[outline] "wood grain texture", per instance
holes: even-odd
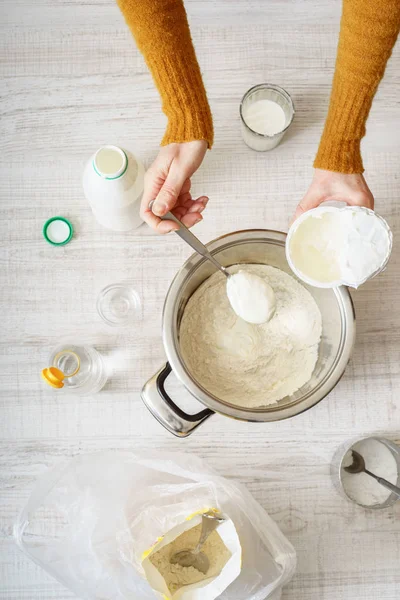
[[[78,453],[115,448],[141,450],[156,448],[192,452],[202,457],[226,476],[244,482],[296,547],[299,562],[296,576],[283,592],[283,600],[398,600],[400,584],[400,505],[379,513],[356,508],[336,493],[330,475],[330,463],[338,447],[351,438],[376,432],[400,440],[399,396],[400,392],[400,250],[396,242],[388,270],[353,294],[357,313],[357,344],[344,378],[328,398],[312,410],[288,421],[271,424],[242,423],[214,416],[188,440],[177,440],[164,431],[144,408],[139,397],[142,384],[165,361],[160,330],[163,300],[172,278],[190,251],[174,237],[158,238],[145,228],[122,236],[101,228],[94,220],[81,190],[81,174],[86,159],[102,143],[119,143],[138,153],[148,166],[155,155],[165,125],[157,93],[113,0],[3,0],[0,10],[1,139],[0,172],[0,299],[2,311],[0,398],[0,600],[71,600],[74,596],[16,550],[11,527],[35,480],[47,467]],[[204,242],[239,228],[263,227],[285,231],[295,207],[311,180],[312,164],[327,107],[334,63],[341,2],[328,0],[188,0],[186,5],[215,120],[216,145],[192,183],[195,191],[211,197],[206,217],[195,231]],[[373,106],[363,150],[369,183],[375,195],[379,212],[388,219],[396,239],[400,232],[400,137],[400,49],[397,45]],[[124,365],[101,394],[79,398],[55,393],[41,383],[40,372],[52,347],[66,334],[94,344],[112,360],[121,352]],[[253,153],[241,141],[238,113],[240,98],[249,87],[263,81],[275,82],[291,91],[297,109],[295,124],[280,147],[268,154]],[[143,319],[127,331],[113,331],[101,323],[94,308],[97,294],[107,283],[130,278],[143,300]],[[72,219],[77,232],[72,243],[58,250],[45,244],[40,231],[45,220],[58,213]],[[186,392],[174,383],[175,392],[182,402]]]

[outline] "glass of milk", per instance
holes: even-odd
[[[279,144],[292,122],[295,114],[294,104],[290,96],[285,90],[278,86],[270,84],[260,84],[249,89],[243,97],[240,106],[240,111],[242,134],[244,142],[251,148],[257,151],[267,151],[273,149]]]

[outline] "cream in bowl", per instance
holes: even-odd
[[[342,208],[321,205],[320,207],[307,211],[293,223],[289,231],[286,243],[286,256],[291,269],[304,282],[315,287],[328,288],[344,285],[356,288],[383,270],[388,262],[392,247],[392,234],[386,221],[373,211],[363,207],[346,206]]]

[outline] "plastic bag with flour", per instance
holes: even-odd
[[[293,575],[296,563],[295,551],[274,522],[244,487],[216,475],[201,459],[185,454],[156,454],[144,457],[128,452],[106,452],[79,456],[65,465],[50,470],[39,480],[17,522],[14,531],[18,545],[30,558],[83,599],[88,600],[152,600],[163,595],[154,589],[146,578],[146,558],[159,541],[172,531],[188,528],[188,518],[212,508],[222,512],[232,525],[225,533],[234,561],[230,564],[225,590],[220,580],[219,600],[263,600],[268,597],[279,598],[279,590]],[[190,598],[183,587],[174,597]],[[198,516],[192,524],[200,523]]]

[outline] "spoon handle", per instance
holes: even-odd
[[[389,490],[393,493],[399,498],[400,498],[400,488],[397,486],[391,483],[385,479],[380,477],[365,469],[365,472],[372,477],[380,484],[384,487]]]
[[[177,234],[199,254],[212,262],[216,268],[223,272],[229,278],[229,274],[225,267],[222,266],[211,254],[207,248],[177,217],[175,217],[170,211],[160,218],[164,220],[172,220],[179,225],[179,230],[175,231],[176,235]]]
[[[171,212],[167,212],[162,218],[164,220],[171,220],[179,225],[179,230],[175,231],[183,240],[187,243],[197,252],[203,256],[207,255],[209,252],[205,245]]]
[[[193,552],[197,555],[206,541],[213,531],[217,528],[219,524],[225,520],[224,518],[217,517],[211,514],[206,513],[202,515],[202,525],[200,537],[199,541],[196,547]]]

